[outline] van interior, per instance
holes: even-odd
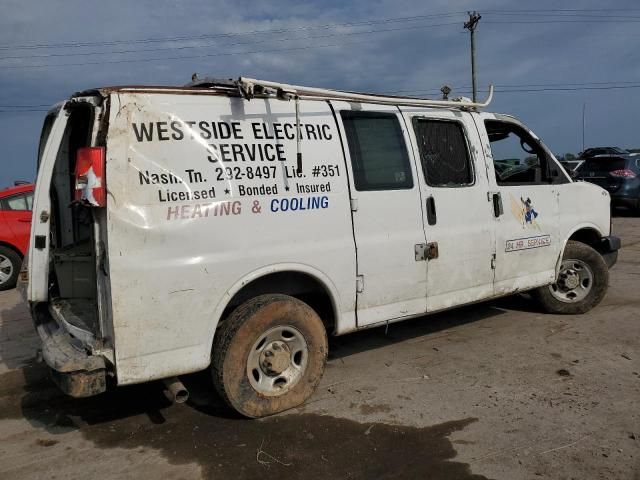
[[[93,210],[78,202],[74,202],[76,154],[79,148],[90,146],[95,113],[93,105],[81,102],[67,105],[71,109],[66,129],[58,153],[54,167],[50,189],[51,201],[51,219],[50,269],[49,288],[50,308],[73,327],[94,337],[98,337],[99,327],[97,301],[96,262]],[[42,135],[48,135],[47,120]]]

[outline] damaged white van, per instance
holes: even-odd
[[[610,196],[592,183],[573,182],[543,143],[525,126],[511,116],[479,112],[486,105],[465,100],[425,100],[326,90],[242,78],[234,81],[201,80],[184,87],[113,87],[79,92],[49,112],[41,135],[30,250],[21,279],[42,344],[42,354],[60,388],[74,397],[103,393],[109,384],[128,385],[210,369],[217,389],[230,406],[247,417],[260,417],[297,406],[312,394],[322,375],[327,355],[327,334],[339,335],[523,291],[532,291],[547,312],[581,314],[599,303],[607,291],[608,269],[615,263],[620,240],[610,235]]]

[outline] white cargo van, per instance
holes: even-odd
[[[42,343],[42,352],[57,384],[71,396],[89,396],[105,391],[107,384],[126,385],[211,369],[216,388],[229,405],[248,417],[261,417],[299,405],[312,394],[321,377],[327,354],[327,334],[339,335],[518,292],[532,291],[549,313],[584,313],[601,301],[621,242],[610,234],[610,195],[590,183],[573,182],[543,143],[525,126],[511,116],[479,112],[484,105],[464,100],[434,101],[315,89],[242,78],[236,81],[203,80],[184,87],[114,87],[79,92],[47,114],[41,139],[30,252],[21,279]]]

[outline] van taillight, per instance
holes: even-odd
[[[629,169],[619,169],[610,172],[610,175],[617,178],[635,178],[636,176],[635,172]]]
[[[83,203],[87,203],[93,206],[100,207],[104,207],[106,203],[105,166],[105,147],[85,147],[78,149],[77,154],[75,172],[75,200]]]

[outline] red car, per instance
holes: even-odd
[[[34,184],[18,184],[14,186],[0,191],[0,291],[9,289],[14,287],[19,273],[23,258],[26,253],[28,247],[31,225],[33,194]]]

